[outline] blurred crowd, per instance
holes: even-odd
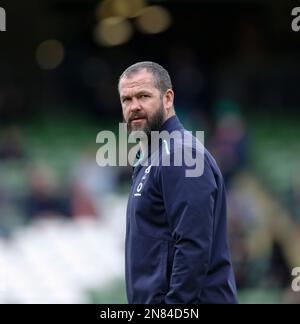
[[[42,157],[33,156],[32,152],[26,148],[26,138],[21,129],[15,126],[5,129],[2,133],[0,151],[0,175],[1,179],[0,196],[0,228],[2,237],[9,236],[10,232],[17,226],[28,224],[36,219],[61,217],[65,218],[88,217],[96,218],[101,216],[101,197],[115,189],[117,182],[117,175],[115,171],[109,168],[99,168],[96,163],[94,152],[90,152],[88,149],[83,151],[76,161],[70,166],[68,174],[61,178],[55,169],[44,160],[40,161]]]

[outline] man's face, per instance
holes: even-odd
[[[123,77],[120,81],[119,86],[119,90],[124,119],[128,126],[129,131],[144,131],[149,136],[151,131],[158,131],[166,119],[166,115],[161,93],[155,86],[152,74],[145,69],[136,73],[129,77]]]

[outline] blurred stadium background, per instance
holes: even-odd
[[[222,169],[227,185],[230,241],[241,303],[300,303],[300,293],[292,293],[292,267],[300,266],[300,135],[299,118],[300,98],[300,34],[291,30],[293,3],[288,1],[170,0],[46,0],[14,1],[0,3],[7,13],[7,31],[0,34],[0,303],[126,303],[123,264],[125,209],[130,183],[130,168],[98,167],[95,160],[97,150],[96,135],[101,130],[117,130],[122,118],[116,86],[119,74],[129,65],[142,60],[157,61],[167,68],[173,78],[176,98],[175,109],[188,130],[205,130],[205,142]]]

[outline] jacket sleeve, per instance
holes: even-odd
[[[168,221],[175,244],[175,250],[171,273],[170,285],[169,290],[165,297],[165,303],[169,304],[184,303],[195,303],[199,300],[205,277],[207,273],[209,264],[213,238],[214,216],[214,203],[217,187],[213,173],[209,164],[204,162],[203,174],[198,177],[186,177],[186,171],[188,168],[184,166],[166,166],[161,168],[161,183],[165,207]]]

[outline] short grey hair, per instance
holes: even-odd
[[[121,75],[119,79],[118,88],[121,80],[124,77],[130,77],[144,69],[145,69],[153,75],[154,84],[157,89],[163,94],[169,89],[173,89],[172,84],[170,76],[167,70],[157,63],[149,61],[145,61],[143,62],[139,62],[132,65],[127,68]]]

